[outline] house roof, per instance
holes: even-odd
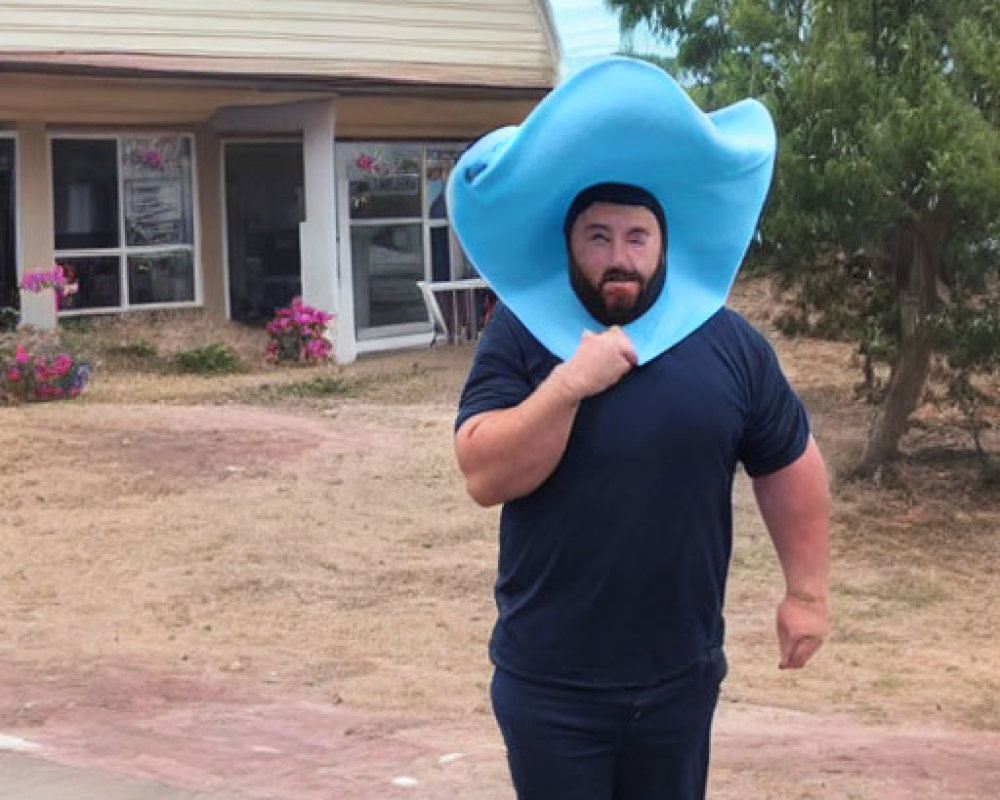
[[[0,0],[4,34],[0,46],[0,70],[119,75],[157,74],[207,78],[268,79],[275,82],[336,89],[404,85],[479,87],[537,92],[555,84],[560,50],[547,0],[284,0],[280,4],[267,0]]]

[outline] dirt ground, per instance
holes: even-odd
[[[0,409],[0,687],[0,734],[36,743],[45,758],[198,789],[226,787],[286,800],[470,797],[509,800],[513,797],[488,704],[486,643],[493,617],[496,509],[482,510],[467,499],[453,463],[450,434],[456,397],[473,351],[467,347],[437,347],[336,368],[262,369],[224,378],[181,377],[101,363],[81,400]],[[906,442],[908,456],[891,487],[835,482],[834,634],[813,665],[799,673],[778,672],[772,617],[781,587],[779,570],[744,478],[734,494],[737,532],[727,609],[729,673],[717,722],[710,797],[855,800],[990,799],[1000,796],[1000,509],[994,489],[978,482],[970,449],[947,414],[928,404]],[[850,345],[772,337],[788,373],[809,407],[818,440],[836,474],[860,453],[869,411],[853,394],[859,371]],[[759,281],[739,285],[733,303],[767,330],[773,294]],[[176,331],[122,329],[122,337],[147,337],[164,347]],[[985,443],[1000,452],[995,424]]]

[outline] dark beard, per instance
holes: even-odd
[[[594,319],[606,326],[618,325],[622,326],[634,321],[644,314],[655,303],[664,286],[666,274],[666,259],[661,257],[659,266],[643,288],[634,304],[626,308],[609,308],[606,304],[600,288],[596,287],[587,279],[571,252],[569,258],[569,272],[571,285],[579,300]],[[611,275],[620,279],[637,278],[637,273],[620,268],[613,268],[602,276],[602,280]]]

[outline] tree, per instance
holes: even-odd
[[[1000,337],[989,347],[989,331],[1000,330],[997,282],[1000,255],[1000,0],[605,0],[622,12],[623,27],[642,22],[677,45],[677,67],[708,110],[748,95],[759,96],[772,110],[780,138],[775,183],[761,226],[764,256],[793,269],[806,299],[855,335],[867,360],[885,356],[892,366],[858,471],[868,475],[893,458],[926,384],[935,351],[943,354],[952,368],[954,398],[969,397],[971,372],[997,365]]]

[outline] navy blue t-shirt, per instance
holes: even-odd
[[[688,337],[652,361],[629,372],[617,385],[581,402],[564,455],[552,475],[530,495],[505,503],[501,513],[498,575],[495,592],[499,615],[489,647],[495,665],[532,680],[573,685],[618,687],[654,685],[682,671],[722,644],[724,592],[732,541],[732,484],[737,461],[753,476],[771,473],[797,460],[807,445],[809,428],[804,409],[784,377],[770,344],[737,313],[724,308]],[[499,305],[479,345],[461,400],[455,429],[475,414],[515,406],[528,397],[558,363],[505,306]]]

